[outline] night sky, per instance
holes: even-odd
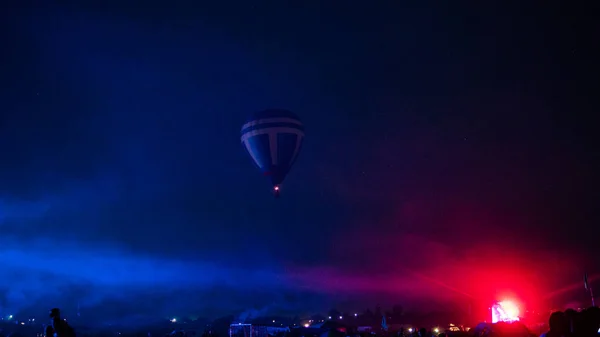
[[[547,307],[585,300],[583,273],[599,274],[598,156],[597,128],[600,28],[593,8],[570,8],[550,2],[535,8],[480,3],[383,1],[343,2],[178,2],[170,4],[149,1],[112,6],[6,6],[0,12],[0,144],[3,153],[0,169],[0,315],[40,315],[59,305],[67,316],[74,315],[79,302],[82,316],[102,313],[104,319],[142,315],[149,317],[217,316],[252,309],[265,313],[299,313],[332,308],[351,311],[400,303],[408,310],[431,310],[437,306],[464,309],[467,304],[513,296],[529,307]],[[273,107],[290,109],[301,117],[307,130],[303,150],[276,199],[240,143],[240,127],[252,112]]]

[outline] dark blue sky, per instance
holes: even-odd
[[[271,2],[180,3],[168,5],[132,3],[118,7],[68,6],[6,7],[2,15],[0,75],[0,141],[4,158],[0,167],[1,290],[0,314],[45,312],[46,306],[60,305],[72,314],[79,300],[84,310],[161,316],[217,314],[253,308],[275,312],[358,307],[390,302],[416,308],[442,303],[460,306],[463,298],[488,299],[507,291],[534,303],[556,302],[554,293],[580,281],[584,268],[594,275],[598,195],[596,169],[598,158],[595,119],[599,106],[596,83],[600,75],[597,37],[600,31],[590,8],[510,7],[488,4],[469,7],[391,2],[306,5]],[[251,112],[270,107],[288,108],[303,118],[307,135],[302,154],[285,183],[281,199],[273,200],[267,183],[255,169],[239,142],[240,126]]]

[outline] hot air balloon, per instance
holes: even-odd
[[[269,178],[273,186],[273,191],[276,197],[279,197],[280,186],[296,160],[300,152],[302,146],[304,135],[304,128],[302,123],[298,117],[293,113],[287,110],[279,109],[270,109],[255,113],[250,118],[242,127],[241,132],[241,141],[247,151],[264,176]]]

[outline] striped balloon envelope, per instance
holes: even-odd
[[[245,148],[252,158],[255,163],[263,174],[271,180],[275,196],[279,196],[280,186],[296,160],[301,150],[304,137],[304,128],[300,119],[293,113],[287,110],[277,109],[270,109],[255,113],[251,117],[242,127],[241,132],[241,141]]]

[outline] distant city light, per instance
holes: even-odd
[[[9,315],[8,318],[8,319],[12,319],[13,317],[13,315]]]
[[[359,315],[356,313],[353,315],[356,317]]]
[[[275,320],[271,321],[274,323],[275,323]]]
[[[333,318],[331,316],[327,316],[329,317],[327,318],[331,320]]]
[[[343,316],[339,316],[340,321],[342,318],[343,320]]]
[[[21,325],[25,325],[25,322],[21,322]]]
[[[178,319],[174,318],[170,320],[172,323],[176,323],[178,321],[176,320]]]
[[[434,333],[437,333],[435,334],[439,333],[439,328],[435,328],[433,329]]]
[[[303,325],[305,326],[303,327],[307,328],[311,325],[307,323]]]
[[[408,328],[409,333],[410,332],[413,332],[413,329],[412,328]]]

